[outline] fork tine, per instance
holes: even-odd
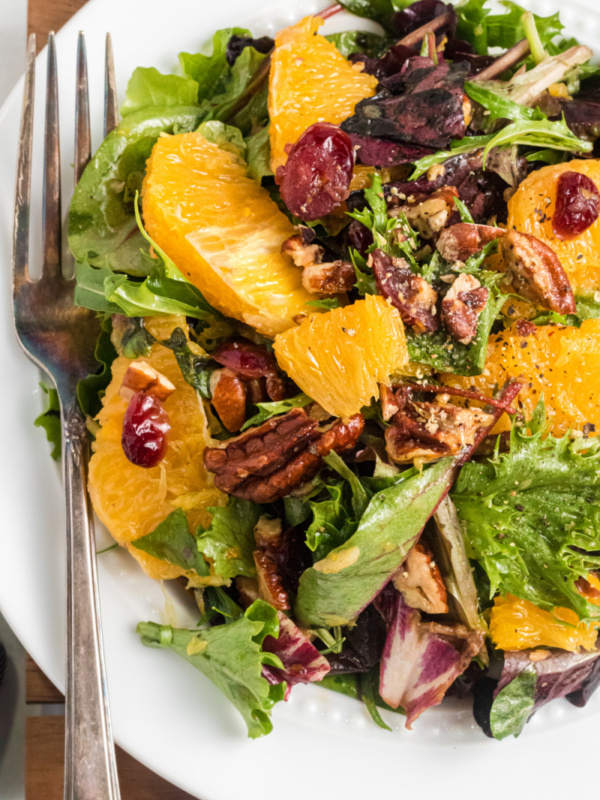
[[[75,185],[77,184],[91,156],[91,144],[90,121],[87,65],[85,39],[84,35],[81,30],[78,37],[77,60],[76,101],[75,136],[75,149],[74,172]]]
[[[32,32],[29,38],[27,56],[27,64],[19,142],[14,220],[13,247],[13,282],[15,291],[19,284],[28,279],[29,235],[31,180],[32,153],[34,110],[36,38]]]
[[[111,132],[118,124],[119,120],[114,62],[111,34],[107,32],[106,38],[105,73],[105,98],[104,121],[104,136]]]
[[[48,42],[47,90],[44,147],[43,226],[43,264],[42,277],[51,279],[61,275],[61,198],[60,175],[60,154],[58,88],[55,39],[54,32],[50,32]]]

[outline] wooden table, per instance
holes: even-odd
[[[26,696],[28,705],[42,707],[55,712],[28,716],[26,730],[26,800],[63,800],[64,736],[64,715],[59,713],[64,703],[64,697],[45,676],[33,661],[29,658],[26,671]],[[123,800],[192,800],[191,796],[168,783],[149,770],[119,748],[117,748],[117,759]],[[36,32],[38,51],[45,45],[50,30],[58,31],[87,0],[28,0],[28,33]],[[52,709],[48,709],[48,705],[59,706]]]

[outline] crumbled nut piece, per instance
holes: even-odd
[[[476,335],[478,318],[486,306],[489,296],[489,290],[481,285],[479,281],[472,275],[461,273],[452,285],[442,302],[442,321],[446,326],[451,336],[459,342],[466,345],[473,341]]]
[[[258,593],[259,597],[269,603],[275,608],[282,611],[290,609],[290,603],[288,595],[282,584],[281,577],[277,569],[277,565],[275,560],[267,550],[263,549],[258,549],[254,551],[253,555],[258,577]]]
[[[549,650],[537,649],[530,652],[529,657],[530,662],[538,662],[546,660],[547,658],[551,656],[551,652]]]
[[[478,432],[493,422],[493,416],[477,408],[463,408],[452,404],[416,402],[411,401],[394,416],[385,434],[387,452],[391,460],[397,463],[409,462],[415,459],[427,461],[450,455],[458,454],[466,447],[473,444]]]
[[[302,286],[311,293],[336,294],[348,292],[352,289],[356,280],[355,272],[352,264],[340,260],[328,263],[314,263],[304,267],[302,278]]]
[[[556,253],[549,247],[534,236],[511,230],[501,242],[501,250],[503,255],[505,271],[515,291],[526,299],[536,303],[547,309],[561,314],[576,313],[576,305],[571,285]]]
[[[448,612],[447,596],[446,589],[439,570],[433,558],[433,554],[424,544],[419,542],[413,547],[399,571],[394,577],[393,582],[396,589],[402,593],[407,605],[431,614],[440,614]]]
[[[280,519],[276,518],[270,518],[265,515],[261,515],[257,523],[254,528],[254,535],[257,545],[265,547],[277,544],[281,537],[282,533],[282,523]]]
[[[370,259],[378,288],[383,297],[390,301],[399,311],[404,323],[413,326],[417,332],[434,331],[438,328],[438,321],[436,305],[438,295],[434,288],[421,277],[413,273],[404,259],[391,257],[378,248],[371,254]]]
[[[134,393],[141,392],[151,395],[162,401],[166,400],[175,390],[174,384],[165,376],[156,370],[149,364],[141,359],[130,363],[124,376],[121,384],[120,391],[121,396],[125,399],[129,401]]]
[[[380,400],[382,416],[382,419],[387,422],[400,410],[400,403],[392,389],[382,384],[380,386]]]
[[[438,251],[447,262],[464,262],[471,256],[478,252],[487,244],[506,235],[506,230],[493,226],[470,223],[458,223],[447,228],[441,233],[436,245]]]
[[[215,371],[211,376],[211,391],[212,397],[211,401],[222,423],[228,431],[235,432],[240,430],[246,420],[246,404],[247,392],[245,383],[236,375],[229,370],[224,369]]]
[[[306,244],[302,234],[295,234],[286,240],[282,245],[281,250],[282,254],[289,256],[295,265],[300,267],[304,267],[321,262],[325,250],[320,246],[316,244]]]
[[[432,182],[445,175],[446,169],[443,164],[436,164],[431,166],[427,172],[427,180]]]
[[[258,582],[255,578],[251,578],[243,576],[238,576],[235,580],[235,586],[239,593],[239,600],[243,607],[248,607],[259,597],[258,586]]]
[[[360,413],[345,421],[337,420],[327,432],[319,432],[317,420],[311,420],[303,409],[297,408],[279,417],[274,417],[259,427],[251,430],[222,447],[207,448],[204,453],[204,462],[207,469],[215,474],[215,486],[228,494],[262,503],[274,502],[314,476],[321,466],[323,457],[333,450],[339,453],[353,448],[364,427],[364,419]]]
[[[433,239],[445,226],[450,216],[455,209],[454,198],[459,196],[455,187],[445,186],[427,196],[415,195],[406,205],[398,206],[391,211],[391,216],[397,216],[403,212],[411,226],[425,239]]]
[[[325,421],[331,418],[332,415],[323,408],[319,403],[313,402],[306,407],[307,412],[310,418],[319,422]]]

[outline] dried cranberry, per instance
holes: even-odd
[[[352,143],[348,135],[332,124],[324,122],[311,125],[292,147],[286,165],[277,169],[277,181],[280,185],[282,198],[291,212],[302,220],[311,221],[330,213],[348,197],[354,162],[354,151]]]
[[[143,392],[137,392],[132,396],[125,414],[123,423],[122,446],[125,454],[129,461],[138,466],[146,468],[154,467],[163,459],[168,446],[167,435],[170,430],[169,417],[160,400]]]
[[[234,339],[221,344],[212,354],[212,358],[220,364],[236,373],[242,378],[250,380],[277,373],[276,363],[273,357],[264,346],[258,345],[246,339]]]
[[[598,217],[600,212],[600,192],[592,180],[584,174],[573,171],[566,171],[560,175],[557,185],[557,193],[555,210],[552,222],[554,235],[559,239],[563,240],[572,238],[580,234],[592,225]]]

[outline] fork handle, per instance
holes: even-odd
[[[72,395],[60,403],[63,440],[63,463],[67,518],[67,656],[65,762],[64,800],[119,800],[120,796],[109,710],[105,667],[103,652],[97,579],[93,519],[87,493],[87,466],[89,455],[89,443],[84,417]]]

